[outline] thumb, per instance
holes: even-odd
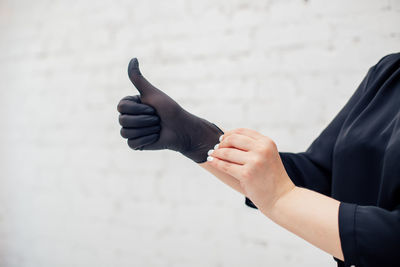
[[[132,58],[128,66],[128,75],[131,81],[140,93],[141,95],[145,95],[153,91],[157,90],[151,83],[147,81],[147,80],[141,73],[139,69],[139,64],[137,58]]]

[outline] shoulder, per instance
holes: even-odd
[[[392,53],[394,54],[389,54],[380,59],[377,64],[370,68],[369,75],[368,84],[372,83],[376,86],[380,86],[389,81],[393,81],[397,83],[399,82],[400,74],[400,53]]]
[[[400,53],[392,53],[394,54],[389,54],[380,59],[376,65],[374,67],[375,70],[374,71],[376,74],[383,73],[390,71],[393,72],[399,69],[400,69]]]
[[[400,52],[396,53],[389,54],[380,59],[377,65],[384,65],[394,63],[399,61],[400,59]]]

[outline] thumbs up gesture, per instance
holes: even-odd
[[[166,94],[151,84],[140,72],[138,60],[134,57],[130,62],[128,68],[128,74],[131,81],[141,95],[129,96],[125,97],[118,103],[118,110],[121,114],[119,117],[119,122],[122,127],[121,132],[121,136],[128,139],[128,144],[132,149],[139,150],[155,150],[168,149],[180,152],[187,157],[198,163],[206,162],[207,157],[207,153],[214,145],[218,143],[220,136],[224,133],[216,125],[194,115],[188,112]]]

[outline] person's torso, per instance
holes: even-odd
[[[332,175],[332,197],[342,201],[364,205],[374,205],[390,210],[400,204],[400,53],[375,70],[374,76],[368,83],[366,92],[350,112],[343,125],[337,139],[333,152]]]

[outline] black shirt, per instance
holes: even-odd
[[[376,65],[370,68],[368,73],[348,102],[305,152],[298,153],[280,152],[286,171],[295,184],[321,193],[341,201],[339,212],[339,229],[341,244],[345,262],[337,260],[339,266],[400,266],[400,53],[385,56]],[[246,197],[246,204],[254,208],[254,204]]]

